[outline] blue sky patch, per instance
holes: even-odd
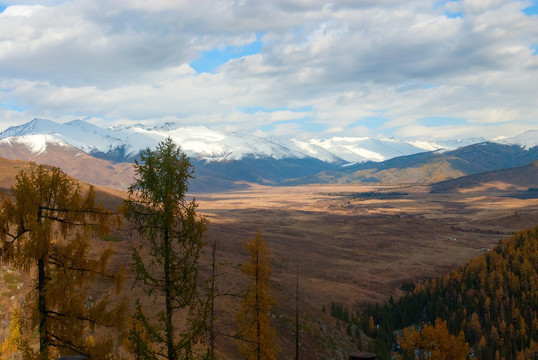
[[[529,16],[536,15],[538,15],[538,1],[534,1],[532,5],[524,9],[523,10],[524,13]]]
[[[437,85],[430,84],[426,84],[421,86],[420,85],[420,89],[426,90],[429,89],[437,87],[435,86]]]
[[[538,44],[534,44],[532,45],[531,46],[532,51],[533,49],[533,54],[534,56],[538,55]]]
[[[1,13],[8,7],[0,3],[0,13]]]
[[[28,108],[24,106],[17,105],[17,103],[15,102],[11,102],[7,103],[0,103],[0,109],[5,109],[13,111],[22,112],[27,110]]]
[[[444,11],[444,15],[448,18],[463,18],[463,14],[461,11],[459,12]],[[460,0],[444,0],[434,5],[434,8],[438,9],[441,11],[443,11],[445,7],[446,4],[452,2],[456,2]]]
[[[262,43],[260,40],[261,36],[257,35],[255,41],[244,46],[228,46],[222,49],[216,48],[209,51],[203,51],[201,57],[190,63],[190,66],[198,73],[215,73],[218,67],[228,62],[228,61],[246,56],[260,53]]]
[[[432,117],[427,117],[416,120],[421,125],[427,127],[455,126],[466,124],[466,120],[462,118],[457,118],[437,116],[430,116]]]
[[[460,10],[460,12],[445,12],[445,16],[448,18],[463,18],[463,14]]]

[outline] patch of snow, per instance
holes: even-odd
[[[14,144],[21,144],[28,148],[34,155],[39,155],[45,152],[48,144],[55,144],[61,146],[69,146],[63,142],[55,137],[50,135],[45,135],[35,134],[37,135],[14,136],[8,137],[0,140],[0,144],[1,143],[7,144],[11,146]]]
[[[34,153],[40,153],[46,150],[46,143],[54,141],[72,146],[90,154],[101,153],[123,153],[125,158],[136,157],[140,151],[149,148],[154,149],[159,142],[169,137],[185,151],[189,156],[210,161],[231,160],[239,160],[245,157],[282,159],[287,158],[301,159],[310,158],[332,163],[354,163],[368,161],[381,161],[400,156],[410,155],[426,151],[449,150],[487,140],[481,138],[450,140],[432,142],[412,140],[403,140],[391,138],[377,139],[365,137],[335,137],[327,139],[298,140],[271,136],[263,137],[241,132],[225,132],[202,126],[186,126],[176,123],[166,123],[159,126],[149,127],[140,124],[102,128],[80,120],[75,120],[62,124],[43,119],[35,119],[23,125],[9,128],[0,134],[0,140],[12,137],[43,136],[23,140]],[[538,131],[524,133],[518,137],[495,140],[502,143],[516,144],[528,148],[538,145]]]
[[[524,149],[528,150],[534,147],[538,146],[538,130],[529,130],[519,135],[512,137],[506,137],[493,139],[490,141],[497,143],[508,145],[517,145]]]

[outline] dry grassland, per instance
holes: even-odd
[[[319,308],[333,301],[361,307],[368,303],[386,300],[390,295],[401,296],[400,285],[407,281],[417,281],[449,271],[497,244],[507,233],[535,225],[538,218],[538,199],[521,200],[505,196],[519,190],[505,184],[485,184],[484,186],[449,194],[429,194],[429,186],[396,188],[348,185],[320,185],[289,187],[271,187],[255,186],[247,190],[213,194],[195,194],[201,212],[207,215],[210,221],[209,239],[218,241],[220,257],[238,266],[244,259],[241,243],[242,239],[252,236],[257,228],[268,241],[275,270],[274,279],[279,288],[294,292],[296,260],[299,261],[301,290],[309,304]],[[328,193],[362,193],[372,191],[395,191],[409,194],[402,198],[383,200],[374,199],[363,200],[342,196],[329,196]]]

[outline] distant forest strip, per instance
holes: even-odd
[[[402,198],[409,195],[408,193],[398,192],[379,192],[374,191],[370,192],[334,192],[320,193],[321,195],[337,197],[343,197],[351,199],[367,200],[370,199],[382,199],[380,200],[389,199],[393,199]]]
[[[514,232],[506,232],[498,230],[493,229],[489,229],[469,228],[464,228],[456,226],[451,226],[451,229],[455,231],[471,233],[489,234],[502,235],[514,235]]]

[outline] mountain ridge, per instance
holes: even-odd
[[[133,180],[132,162],[143,148],[153,148],[163,139],[169,136],[187,153],[195,167],[197,179],[192,190],[198,192],[243,188],[248,182],[266,185],[292,185],[318,183],[363,183],[396,184],[408,183],[429,184],[473,174],[524,165],[538,159],[538,131],[529,131],[515,137],[475,143],[455,149],[442,148],[439,144],[422,143],[421,147],[429,149],[419,151],[408,143],[395,139],[378,140],[367,138],[338,138],[306,141],[275,137],[259,137],[243,132],[222,132],[202,126],[183,126],[176,123],[166,123],[157,126],[147,127],[139,124],[105,129],[80,120],[75,120],[62,124],[44,119],[35,119],[25,124],[10,128],[0,133],[0,156],[12,159],[19,159],[60,166],[71,175],[99,185],[125,189]],[[383,159],[382,150],[387,154],[404,154],[380,161],[346,161],[365,157]]]
[[[65,143],[80,149],[94,156],[120,162],[131,161],[138,156],[139,151],[148,147],[153,148],[160,141],[169,136],[190,156],[197,159],[211,161],[240,160],[244,157],[269,158],[279,159],[290,158],[314,158],[324,162],[340,164],[372,160],[379,161],[397,156],[408,155],[426,150],[439,149],[445,147],[436,143],[411,141],[396,139],[382,139],[351,137],[337,137],[329,139],[317,139],[303,140],[273,136],[263,137],[243,132],[223,132],[200,125],[196,126],[183,126],[177,123],[170,123],[149,127],[140,124],[103,128],[81,120],[74,120],[64,123],[58,123],[44,119],[36,118],[25,124],[11,127],[0,133],[0,141],[13,136],[18,137],[38,134],[49,135]]]
[[[437,151],[426,152],[405,156],[397,157],[380,162],[370,162],[359,163],[326,171],[303,178],[289,180],[286,184],[291,185],[306,183],[378,183],[392,185],[406,183],[419,183],[424,184],[433,183],[475,174],[492,171],[524,166],[538,159],[538,146],[529,149],[514,145],[507,145],[500,143],[484,142],[445,152]]]

